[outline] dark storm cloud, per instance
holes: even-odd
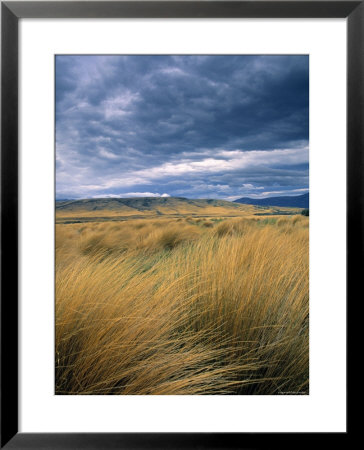
[[[259,196],[272,192],[300,192],[308,187],[308,56],[57,56],[56,61],[56,123],[57,197],[83,197],[117,195],[178,195],[194,197],[234,198],[248,194]]]

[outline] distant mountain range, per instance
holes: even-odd
[[[235,200],[236,203],[252,205],[261,206],[268,206],[291,207],[304,208],[309,209],[309,193],[306,194],[295,196],[270,197],[262,199],[256,199],[245,197]]]
[[[106,198],[56,201],[56,213],[63,216],[76,215],[83,216],[111,214],[124,215],[146,215],[155,214],[159,215],[170,214],[207,214],[238,215],[243,211],[255,211],[254,206],[248,205],[242,205],[228,201],[211,199],[191,199],[180,197],[141,197],[137,198]]]
[[[291,209],[280,210],[277,206],[266,207],[250,204],[244,204],[229,201],[212,199],[191,199],[180,197],[138,197],[136,198],[104,198],[72,200],[56,200],[56,205],[55,203],[57,223],[75,223],[89,221],[120,220],[125,220],[128,218],[167,216],[196,216],[217,217],[222,216],[229,217],[248,216],[255,215],[259,216],[266,215],[278,215],[297,214],[297,210]]]
[[[70,200],[56,200],[56,210],[65,210],[80,209],[94,211],[107,209],[112,210],[117,210],[125,208],[132,208],[140,211],[153,210],[159,207],[164,207],[179,208],[182,206],[187,206],[197,208],[209,206],[216,207],[235,208],[239,206],[231,202],[223,200],[207,199],[191,199],[180,197],[139,197],[135,198],[102,198],[92,199]]]
[[[58,212],[75,211],[73,210],[94,212],[103,210],[116,211],[155,211],[167,209],[177,211],[188,209],[192,212],[198,212],[206,208],[241,209],[242,205],[261,206],[271,206],[301,208],[309,208],[309,193],[297,196],[272,197],[261,199],[255,199],[246,197],[238,199],[233,202],[229,201],[212,199],[192,199],[181,197],[147,197],[123,198],[71,199],[56,199],[56,209]]]

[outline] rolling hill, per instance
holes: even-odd
[[[222,200],[208,199],[191,199],[180,197],[144,197],[142,198],[113,198],[70,200],[63,200],[56,201],[56,219],[57,223],[69,223],[91,221],[118,220],[123,220],[135,218],[151,218],[167,216],[234,217],[243,216],[289,214],[297,213],[297,210],[287,208],[279,209],[276,207],[270,208]]]
[[[244,197],[233,201],[240,204],[254,205],[261,206],[275,206],[284,207],[305,208],[309,208],[309,193],[297,196],[290,196],[272,197],[261,199],[255,199]]]
[[[66,211],[78,211],[93,212],[106,210],[111,211],[140,213],[164,211],[168,210],[168,213],[179,213],[183,211],[200,213],[202,209],[219,209],[242,210],[236,203],[222,200],[206,199],[189,199],[181,197],[143,197],[141,198],[115,198],[93,199],[57,201],[56,206],[57,212]]]
[[[78,218],[81,220],[87,218],[100,218],[145,216],[182,215],[209,215],[216,216],[220,215],[233,216],[245,213],[255,214],[255,207],[250,205],[241,205],[237,203],[222,200],[206,199],[190,199],[179,197],[145,197],[141,198],[115,198],[93,199],[56,201],[56,213],[57,219],[62,218]]]

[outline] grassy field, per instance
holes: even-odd
[[[308,323],[309,302],[308,277],[308,218],[300,215],[276,217],[254,216],[250,206],[242,217],[228,217],[221,214],[186,214],[170,212],[158,217],[131,217],[117,221],[107,221],[108,215],[96,211],[57,211],[58,219],[81,217],[85,213],[104,218],[100,221],[56,225],[56,332],[55,355],[56,373],[55,388],[56,394],[255,394],[264,395],[277,394],[308,393],[308,360],[309,356]]]

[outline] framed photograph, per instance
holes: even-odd
[[[342,1],[233,2],[205,1],[23,2],[11,1],[1,3],[1,214],[1,447],[10,448],[255,448],[275,445],[291,447],[295,439],[347,438],[347,301],[357,291],[363,267],[363,156],[363,3]]]

